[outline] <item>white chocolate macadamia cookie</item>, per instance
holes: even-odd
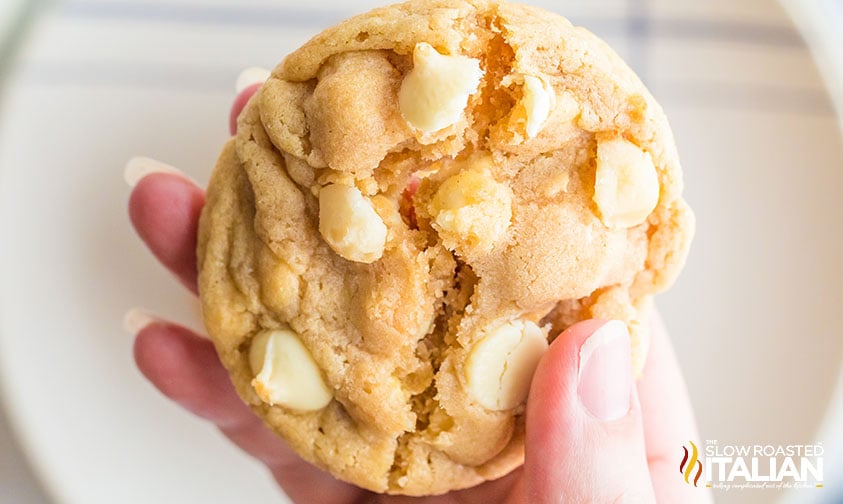
[[[305,459],[356,485],[378,492],[412,495],[439,494],[497,478],[520,466],[524,457],[525,403],[535,367],[556,335],[579,320],[594,318],[622,320],[630,329],[634,369],[640,374],[647,352],[650,297],[672,284],[682,266],[693,232],[693,215],[682,198],[682,175],[671,132],[661,108],[634,74],[604,42],[561,17],[536,8],[489,0],[415,0],[354,17],[316,36],[281,62],[239,116],[237,135],[225,145],[210,183],[198,234],[199,284],[205,324],[242,400]]]

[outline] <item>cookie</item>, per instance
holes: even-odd
[[[486,0],[417,0],[356,16],[320,34],[283,60],[240,115],[237,135],[225,146],[210,182],[199,231],[200,294],[206,326],[241,398],[305,459],[356,485],[378,492],[413,495],[438,494],[503,476],[524,462],[524,403],[535,366],[555,335],[577,321],[590,318],[622,319],[630,329],[635,370],[640,373],[647,351],[646,315],[653,294],[667,288],[682,267],[693,231],[693,215],[682,198],[681,170],[670,129],[661,109],[635,75],[604,42],[560,16],[532,7]]]

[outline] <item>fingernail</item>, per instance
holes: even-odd
[[[124,169],[124,178],[129,186],[133,187],[143,178],[153,173],[166,173],[180,176],[190,180],[188,176],[176,168],[160,161],[150,158],[141,156],[137,156],[130,159],[127,163]]]
[[[128,310],[123,317],[123,327],[126,332],[132,335],[135,335],[150,324],[161,320],[160,318],[154,315],[149,311],[143,308],[135,307]]]
[[[621,321],[614,320],[606,323],[593,333],[581,346],[578,376],[578,396],[583,407],[595,418],[605,421],[616,420],[626,415],[629,410],[633,381],[629,334],[626,324]]]
[[[260,67],[249,67],[240,72],[235,82],[235,89],[238,94],[250,86],[256,84],[261,84],[267,80],[271,74],[270,70]]]

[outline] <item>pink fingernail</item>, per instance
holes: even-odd
[[[152,314],[150,311],[143,308],[135,307],[128,310],[125,314],[123,320],[123,327],[126,332],[132,335],[136,335],[143,329],[150,324],[161,320],[160,318]]]
[[[262,84],[269,78],[271,74],[270,70],[260,67],[249,67],[240,72],[240,73],[237,77],[235,83],[235,90],[238,94],[242,92],[246,89],[256,84]]]
[[[137,156],[130,159],[127,163],[124,169],[124,179],[130,187],[136,186],[139,181],[148,175],[155,173],[165,173],[175,175],[191,180],[185,173],[170,165],[148,157],[141,156]]]
[[[614,320],[606,323],[593,333],[581,346],[578,376],[578,396],[583,407],[594,417],[600,420],[607,421],[618,419],[628,414],[633,383],[629,334],[626,324],[621,321]]]

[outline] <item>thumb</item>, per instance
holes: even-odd
[[[532,503],[587,502],[654,502],[655,498],[647,464],[641,415],[631,364],[629,335],[626,325],[619,321],[588,320],[572,326],[558,336],[540,362],[534,376],[527,406],[525,484],[527,501]]]

